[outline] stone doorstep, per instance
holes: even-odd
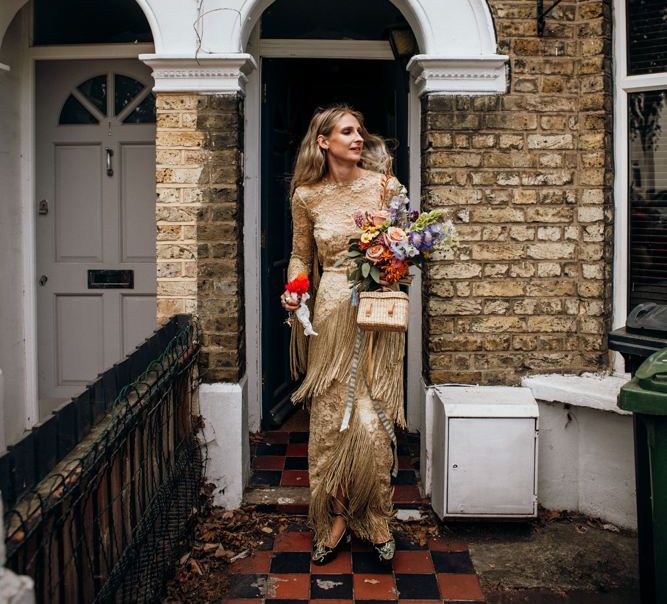
[[[243,499],[243,505],[252,505],[257,507],[259,511],[268,512],[274,512],[293,515],[307,515],[310,498],[310,492],[309,487],[292,487],[282,486],[252,487],[246,489]],[[418,501],[394,501],[394,507],[397,511],[397,519],[410,521],[421,517],[423,511],[430,509],[430,499],[423,498]]]
[[[310,498],[309,491],[309,487],[296,487],[278,486],[276,487],[251,487],[246,489],[243,499],[243,505],[255,505],[258,511],[269,513],[278,513],[286,515],[307,516]]]

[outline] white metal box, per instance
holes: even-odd
[[[535,517],[537,512],[538,405],[529,389],[518,387],[472,386],[440,386],[435,388],[436,392],[433,422],[432,495],[433,510],[442,518],[467,517]]]

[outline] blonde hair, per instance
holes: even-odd
[[[392,157],[382,136],[371,134],[365,128],[363,114],[346,104],[336,104],[325,108],[318,108],[312,118],[306,133],[300,145],[295,164],[294,173],[291,181],[290,197],[298,186],[306,184],[313,184],[320,181],[327,173],[326,152],[319,147],[317,140],[319,135],[330,136],[336,124],[345,114],[349,114],[357,119],[361,127],[361,132],[364,142],[359,166],[365,169],[393,176],[392,169]]]

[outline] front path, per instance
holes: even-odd
[[[393,529],[397,542],[397,551],[392,565],[387,567],[380,564],[370,544],[354,540],[332,563],[319,567],[311,564],[312,534],[305,522],[308,501],[307,432],[307,415],[301,410],[280,429],[263,433],[252,439],[252,476],[246,500],[256,503],[256,509],[263,512],[302,514],[293,518],[286,531],[267,541],[265,550],[231,565],[226,600],[232,604],[262,600],[270,604],[322,601],[331,604],[339,602],[443,602],[483,602],[484,598],[465,544],[461,541],[438,536],[434,523],[430,523],[428,532],[418,524],[395,521]],[[420,509],[427,513],[429,501],[421,497],[419,485],[419,442],[417,434],[399,433],[399,472],[394,481],[394,506],[403,513]]]

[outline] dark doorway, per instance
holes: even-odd
[[[285,313],[278,301],[283,290],[291,248],[291,216],[288,196],[290,178],[299,144],[316,107],[344,101],[364,113],[368,130],[389,139],[395,157],[394,170],[401,182],[407,184],[409,152],[407,145],[408,102],[407,75],[399,62],[379,60],[263,59],[262,64],[261,232],[262,292],[262,421],[264,429],[278,427],[295,409],[289,398],[296,385],[291,380],[289,369],[289,328],[284,325]]]

